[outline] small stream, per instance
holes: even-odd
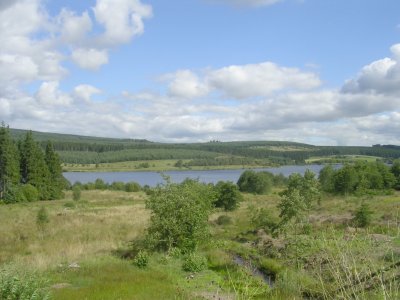
[[[243,267],[247,270],[251,272],[251,274],[255,277],[261,278],[265,283],[269,285],[270,289],[274,287],[275,281],[274,276],[270,275],[267,274],[259,269],[251,263],[251,261],[246,260],[240,256],[238,255],[234,255],[233,260],[236,265]]]

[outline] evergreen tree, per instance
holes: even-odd
[[[50,199],[50,174],[49,170],[45,161],[44,155],[38,144],[34,141],[33,136],[30,130],[26,135],[24,141],[20,144],[21,160],[21,180],[23,184],[30,184],[37,188],[39,195],[39,199],[42,200]]]
[[[49,187],[49,199],[60,199],[63,194],[62,192],[64,184],[64,179],[62,174],[62,170],[61,163],[59,156],[54,150],[52,143],[49,140],[46,146],[45,157],[45,161],[50,174],[50,179],[48,189]]]
[[[7,192],[7,189],[13,185],[17,185],[20,179],[19,168],[19,155],[16,146],[12,140],[10,134],[9,129],[3,122],[0,128],[0,199],[2,199]]]

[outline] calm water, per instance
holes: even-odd
[[[111,183],[116,181],[127,182],[133,181],[143,185],[156,186],[156,185],[164,182],[160,172],[65,172],[64,175],[71,183],[78,181],[82,183],[93,182],[98,178],[99,178],[108,183]],[[177,183],[182,182],[185,178],[197,179],[202,182],[209,183],[216,183],[222,180],[236,182],[244,171],[242,168],[238,170],[222,170],[186,171],[167,171],[162,173],[171,177],[171,180]],[[268,171],[274,174],[283,174],[284,176],[288,176],[293,173],[298,173],[303,174],[308,169],[317,174],[323,167],[323,165],[308,165],[304,166],[284,166],[277,168],[267,168],[253,169],[256,171]]]

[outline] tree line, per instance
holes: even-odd
[[[65,185],[65,180],[62,174],[61,162],[59,156],[55,151],[51,142],[47,143],[44,151],[34,139],[31,131],[28,131],[23,139],[17,142],[12,139],[9,128],[2,123],[0,130],[0,201],[7,203],[11,203],[27,201],[47,200],[58,199],[63,196],[63,189]]]

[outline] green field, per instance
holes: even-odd
[[[150,257],[149,267],[142,269],[134,266],[131,260],[121,258],[120,253],[129,248],[129,242],[143,235],[149,221],[149,213],[143,205],[147,195],[141,192],[134,193],[103,191],[84,191],[80,201],[71,201],[71,193],[67,192],[65,200],[47,201],[0,206],[0,217],[2,224],[0,231],[0,269],[21,276],[34,276],[42,279],[54,299],[213,299],[217,297],[224,299],[320,299],[352,298],[353,292],[358,292],[358,299],[398,299],[400,292],[398,268],[383,272],[381,281],[370,290],[363,290],[364,286],[355,284],[346,288],[346,284],[358,281],[353,276],[368,276],[391,265],[400,260],[400,193],[386,196],[372,196],[367,198],[326,196],[310,213],[311,228],[298,230],[289,229],[285,235],[273,237],[261,229],[256,230],[250,218],[256,209],[265,208],[273,215],[278,215],[279,189],[275,189],[271,195],[257,195],[244,194],[245,199],[237,210],[232,212],[214,211],[209,220],[212,234],[212,242],[201,246],[198,251],[208,259],[208,269],[197,273],[183,272],[181,259],[164,253],[154,253]],[[374,212],[371,226],[366,229],[353,229],[350,224],[352,214],[362,201],[368,203]],[[239,255],[254,266],[272,275],[276,284],[271,288],[245,266],[237,265],[234,258]],[[36,223],[37,213],[42,206],[46,207],[50,222],[41,228]],[[220,224],[218,220],[221,215],[227,216],[231,222]]]
[[[173,165],[167,165],[171,162],[181,160],[186,162],[192,169],[211,169],[240,168],[244,166],[270,166],[330,162],[346,162],[358,160],[379,158],[389,162],[400,157],[400,147],[393,145],[375,145],[370,147],[350,146],[318,146],[287,141],[247,141],[227,142],[213,141],[202,143],[163,143],[134,139],[121,139],[83,136],[38,132],[33,132],[33,137],[44,148],[48,140],[52,142],[67,170],[75,170],[80,171],[91,170],[93,166],[101,166],[100,170],[123,170],[140,169],[139,164],[148,162],[150,170],[158,171],[167,170],[174,170]],[[11,135],[18,141],[25,135],[26,131],[11,129]]]
[[[210,166],[204,166],[176,167],[175,165],[179,160],[142,160],[140,161],[131,161],[110,163],[88,164],[71,164],[65,163],[62,165],[63,171],[70,172],[105,172],[128,171],[171,171],[194,170],[210,170],[233,169],[249,169],[259,167],[264,167],[261,165],[250,165],[246,164],[242,165],[232,165]],[[182,160],[183,163],[189,162],[191,160]]]

